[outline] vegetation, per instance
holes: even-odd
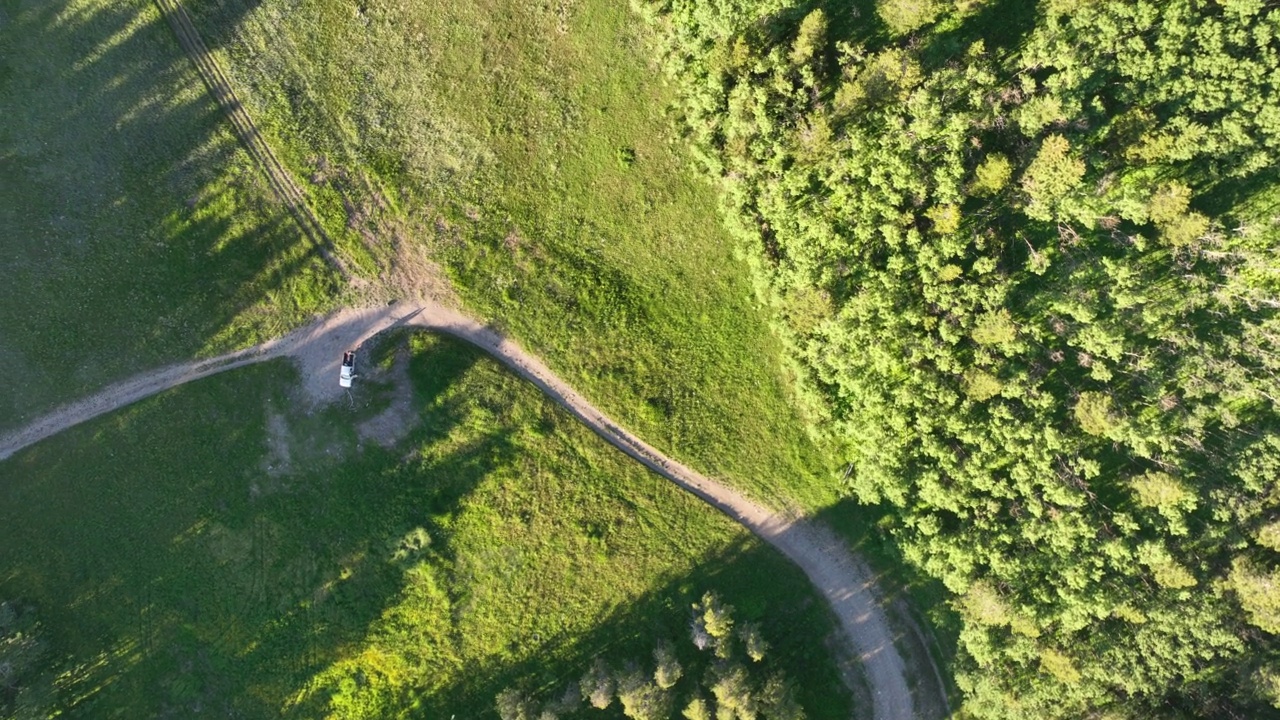
[[[736,628],[758,622],[769,658],[794,678],[795,697],[813,718],[847,718],[848,699],[822,642],[835,626],[800,571],[721,515],[611,449],[559,408],[470,347],[422,335],[386,344],[366,367],[353,404],[304,413],[289,392],[297,381],[288,365],[272,362],[184,386],[31,447],[0,465],[0,594],[37,607],[45,651],[31,672],[56,679],[56,697],[39,708],[73,717],[231,715],[255,717],[472,717],[490,714],[499,691],[514,686],[539,703],[553,702],[597,657],[647,658],[657,638],[677,639],[687,632],[687,610],[709,586],[734,599]],[[413,397],[400,443],[385,448],[361,429],[397,414],[396,397]],[[696,666],[681,646],[677,660],[687,676]],[[667,660],[665,679],[679,684],[679,671]],[[0,639],[11,635],[4,611],[0,609]]]
[[[20,426],[42,411],[144,367],[262,340],[280,333],[325,304],[335,289],[331,277],[312,255],[286,214],[280,211],[150,1],[85,0],[30,4],[6,0],[0,3],[0,185],[0,263],[6,270],[0,288],[0,365],[22,376],[0,396],[0,428]]]
[[[71,717],[229,714],[315,717],[489,712],[497,690],[512,684],[541,704],[598,656],[644,658],[654,637],[682,637],[679,612],[711,585],[734,599],[746,658],[766,657],[802,680],[792,685],[727,672],[714,683],[678,644],[658,646],[653,684],[665,690],[703,682],[712,709],[715,686],[803,704],[811,717],[847,717],[848,701],[820,644],[832,625],[801,574],[727,521],[636,468],[487,363],[448,343],[418,341],[414,372],[426,424],[389,450],[347,428],[391,403],[384,397],[352,414],[334,407],[306,417],[289,411],[291,374],[274,364],[183,388],[49,440],[0,465],[0,596],[41,608],[36,658],[0,696],[14,714],[62,712]],[[189,0],[188,4],[267,135],[306,188],[327,229],[361,269],[378,264],[382,282],[410,292],[417,277],[395,277],[424,250],[441,259],[470,305],[494,316],[596,401],[656,444],[777,504],[827,505],[834,499],[829,458],[793,411],[776,342],[715,214],[714,192],[687,169],[682,147],[657,109],[671,99],[645,66],[644,30],[616,3],[362,4]],[[0,0],[0,166],[24,181],[0,187],[0,206],[18,276],[0,294],[0,360],[25,372],[0,427],[142,367],[273,337],[330,301],[336,285],[269,194],[150,3],[77,0],[40,7]],[[631,672],[615,677],[623,706],[640,708],[652,691]],[[779,582],[757,588],[760,572]]]
[[[42,711],[51,698],[53,685],[52,678],[41,666],[48,653],[48,646],[34,609],[15,602],[0,601],[0,715],[17,720],[40,717]]]
[[[186,3],[261,128],[300,180],[340,246],[352,234],[380,264],[385,282],[397,285],[396,272],[422,251],[442,264],[471,311],[493,318],[589,398],[649,442],[710,474],[726,476],[763,502],[818,507],[834,501],[834,463],[806,434],[785,382],[780,349],[717,216],[715,194],[690,166],[669,120],[658,111],[672,100],[649,66],[644,29],[624,4],[594,0],[535,3],[514,0],[474,3],[422,0],[352,4],[335,0],[194,0]]]
[[[1280,499],[1280,347],[1276,155],[1280,147],[1276,79],[1280,64],[1280,10],[1259,0],[1134,2],[1110,0],[831,3],[665,0],[636,2],[661,32],[660,57],[680,91],[680,113],[707,170],[720,181],[727,218],[753,266],[760,295],[774,308],[822,432],[843,446],[851,464],[846,489],[864,502],[890,504],[893,534],[907,558],[946,585],[963,620],[957,677],[970,717],[1255,717],[1278,708],[1280,565],[1274,531]]]
[[[630,659],[615,667],[598,655],[577,682],[571,681],[562,695],[553,695],[551,701],[539,705],[515,687],[505,689],[495,698],[496,709],[501,720],[554,717],[584,709],[583,703],[597,711],[610,708],[615,698],[625,716],[634,720],[662,720],[675,717],[678,707],[689,720],[717,718],[751,720],[760,716],[770,720],[802,720],[806,716],[796,700],[794,687],[782,671],[775,671],[765,679],[752,676],[763,674],[752,667],[762,662],[767,645],[761,637],[759,626],[749,623],[734,627],[734,608],[724,603],[715,592],[708,592],[694,605],[688,633],[693,647],[704,653],[684,654],[683,665],[670,641],[659,641],[653,652],[654,670],[648,671],[647,664]],[[744,652],[753,665],[750,667],[739,657]],[[704,652],[714,648],[714,654]]]

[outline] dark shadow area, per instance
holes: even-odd
[[[593,633],[576,637],[521,638],[517,645],[523,660],[480,667],[438,693],[416,698],[415,718],[432,718],[455,714],[460,708],[488,707],[487,717],[497,717],[493,699],[505,689],[515,688],[541,705],[561,699],[569,687],[574,689],[597,656],[617,670],[632,662],[650,674],[653,669],[653,651],[660,642],[673,644],[686,672],[672,692],[677,699],[672,716],[676,716],[696,693],[710,696],[702,686],[706,668],[714,661],[711,650],[697,651],[690,638],[691,607],[709,590],[734,607],[736,622],[759,622],[771,647],[762,665],[750,667],[759,683],[779,669],[798,686],[798,700],[810,718],[848,718],[848,700],[836,674],[828,642],[818,646],[805,644],[835,630],[835,622],[821,602],[805,597],[808,580],[801,571],[755,539],[741,539],[703,559],[694,576],[676,578],[618,608],[598,622]],[[616,700],[606,712],[590,711],[590,716],[623,718]]]
[[[952,59],[963,55],[974,42],[983,41],[987,51],[1002,59],[1013,57],[1019,50],[1036,25],[1040,15],[1040,3],[1023,0],[989,0],[975,13],[966,17],[954,28],[930,34],[921,53],[921,57],[926,66],[939,66]]]
[[[272,296],[280,325],[298,321],[334,287],[324,268],[308,255],[298,229],[272,198],[226,129],[226,121],[174,40],[170,29],[150,4],[138,0],[72,9],[66,2],[6,4],[0,32],[0,112],[7,118],[0,132],[0,222],[8,231],[0,244],[7,277],[0,294],[0,362],[24,367],[24,381],[0,401],[0,427],[16,426],[35,413],[144,368],[187,357],[212,344],[222,346],[259,339],[269,318],[244,319],[244,312]]]
[[[489,715],[495,693],[508,686],[543,691],[579,674],[594,654],[649,663],[656,639],[686,642],[690,603],[711,589],[737,608],[740,621],[760,621],[774,660],[800,685],[800,699],[813,718],[846,718],[849,712],[823,639],[835,625],[800,571],[777,554],[730,528],[728,521],[630,463],[520,381],[462,342],[422,335],[412,338],[411,376],[421,423],[397,449],[362,446],[353,429],[367,394],[310,414],[299,412],[296,372],[277,361],[187,385],[61,434],[0,464],[0,597],[15,597],[37,606],[64,680],[53,707],[70,717],[149,716],[318,717],[334,692],[376,685],[377,662],[345,675],[340,686],[324,673],[344,666],[427,573],[457,614],[468,608],[466,573],[476,558],[460,558],[453,538],[478,485],[496,471],[520,481],[548,461],[595,503],[615,508],[582,526],[553,509],[488,495],[496,523],[552,523],[556,536],[582,534],[606,555],[618,552],[611,544],[636,521],[660,543],[663,523],[698,523],[737,541],[703,541],[683,551],[697,568],[691,576],[675,573],[656,588],[593,621],[590,633],[519,635],[483,665],[453,668],[455,680],[422,698],[411,688],[431,686],[433,677],[418,677],[392,704],[414,703],[419,714]],[[424,625],[417,652],[448,654],[457,629]],[[369,364],[383,364],[406,337],[397,332],[365,348]],[[417,527],[431,540],[397,557]],[[498,563],[516,550],[496,547]]]
[[[765,47],[776,44],[791,45],[802,19],[815,9],[822,9],[829,21],[828,38],[831,47],[837,40],[863,46],[870,52],[877,52],[888,46],[905,42],[920,47],[919,57],[926,65],[935,67],[964,54],[975,41],[985,41],[987,51],[1002,57],[1010,56],[1018,50],[1034,28],[1040,13],[1038,3],[1015,0],[990,0],[949,29],[938,31],[935,24],[930,24],[905,37],[894,37],[876,11],[876,0],[855,0],[851,2],[835,2],[820,0],[797,5],[767,19],[756,29]],[[945,22],[945,12],[940,18]]]
[[[948,696],[953,707],[957,706],[960,695],[954,679],[954,665],[962,620],[947,604],[952,598],[940,582],[913,567],[903,556],[890,534],[895,510],[882,505],[868,506],[847,498],[816,515],[815,520],[832,528],[848,543],[850,548],[870,564],[876,575],[877,592],[884,598],[890,620],[898,634],[896,642],[902,647],[914,649],[906,657],[932,657],[941,676],[942,692]],[[927,688],[939,685],[930,668],[908,667],[908,671],[916,683],[923,683]]]
[[[1202,186],[1195,198],[1195,208],[1204,211],[1211,217],[1229,217],[1243,207],[1258,203],[1252,210],[1259,216],[1275,216],[1280,213],[1280,194],[1273,191],[1280,182],[1280,172],[1273,168],[1260,171],[1244,178],[1230,178],[1222,167],[1211,166],[1206,167],[1202,165],[1192,176],[1211,179],[1207,187]]]
[[[841,40],[856,44],[864,43],[873,48],[888,42],[888,31],[876,12],[876,0],[852,0],[848,2],[836,2],[829,0],[817,0],[794,5],[780,13],[767,17],[754,30],[758,35],[758,46],[771,46],[779,44],[785,47],[791,47],[803,18],[820,8],[827,17],[829,45],[834,46],[834,41]]]

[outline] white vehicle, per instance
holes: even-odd
[[[350,388],[355,374],[355,351],[346,351],[343,356],[340,372],[340,377],[339,382],[341,387],[346,388]]]

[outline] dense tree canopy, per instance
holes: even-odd
[[[867,503],[888,502],[898,509],[895,533],[906,557],[947,585],[964,620],[958,676],[968,714],[988,718],[1201,716],[1254,717],[1280,706],[1280,261],[1280,7],[1261,0],[1044,0],[1040,2],[881,0],[875,7],[768,0],[661,0],[640,5],[661,30],[663,61],[682,92],[682,114],[705,167],[721,181],[729,218],[756,268],[761,296],[777,308],[819,430],[844,443],[852,463],[848,490]]]

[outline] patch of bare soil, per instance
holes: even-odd
[[[391,383],[391,404],[379,414],[360,423],[356,428],[361,441],[372,441],[385,448],[395,447],[419,422],[420,417],[413,404],[412,383],[409,374],[409,354],[406,348],[399,348],[396,352],[392,365],[388,370],[368,379],[375,381],[385,380]]]
[[[262,462],[262,469],[269,477],[276,478],[289,474],[293,467],[289,428],[285,416],[281,413],[268,408],[266,421],[268,451]]]

